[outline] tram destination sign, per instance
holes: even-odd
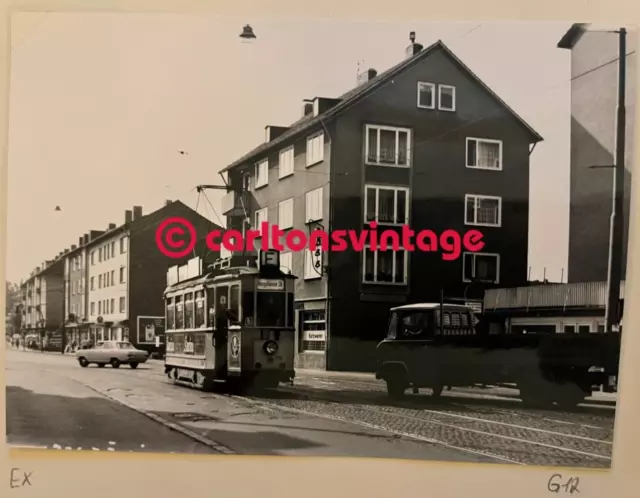
[[[257,283],[257,290],[276,291],[283,291],[285,287],[284,280],[272,279],[259,279]]]
[[[269,250],[261,250],[259,256],[259,264],[261,269],[280,269],[280,252],[276,250],[271,249]]]

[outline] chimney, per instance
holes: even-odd
[[[83,239],[83,245],[86,245],[89,241],[89,234],[84,234]]]
[[[107,230],[112,230],[116,228],[116,224],[114,223],[110,223]]]
[[[134,206],[133,209],[133,220],[136,220],[142,217],[142,207],[140,206]]]
[[[377,70],[371,68],[358,74],[357,80],[357,84],[360,85],[367,82],[372,80],[373,79],[377,76]]]
[[[313,101],[306,99],[304,101],[303,99],[303,104],[302,117],[305,117],[313,114],[313,110],[314,106],[313,105]]]
[[[166,200],[165,201],[165,206],[171,205],[170,204],[174,201],[172,201],[168,199]]]
[[[410,38],[411,44],[406,48],[405,55],[405,59],[410,59],[416,55],[423,49],[423,45],[415,43],[415,32],[411,31],[410,34]]]
[[[69,249],[65,249],[63,252],[64,256],[65,255],[69,252]]]
[[[265,144],[273,140],[284,133],[284,132],[288,130],[288,127],[277,126],[271,125],[267,125],[265,128]]]
[[[125,213],[125,224],[131,223],[131,222],[133,219],[133,212],[130,210],[126,210]]]
[[[315,97],[312,102],[313,106],[313,117],[317,116],[323,113],[340,102],[340,100],[338,99],[319,97]]]
[[[71,245],[71,251],[75,250],[76,248],[77,250],[77,246],[75,245]]]
[[[89,241],[93,241],[104,233],[103,231],[93,230],[92,229],[89,235]]]
[[[82,246],[83,245],[84,237],[85,236],[80,236],[79,239],[79,246]]]

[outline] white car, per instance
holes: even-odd
[[[119,368],[120,365],[127,364],[134,369],[141,363],[145,363],[149,357],[149,353],[138,349],[128,342],[112,341],[100,341],[92,348],[78,350],[75,355],[81,367],[86,367],[93,363],[97,364],[100,368],[109,363],[113,368]]]

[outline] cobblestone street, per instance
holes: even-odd
[[[474,389],[445,391],[439,400],[432,399],[427,391],[398,402],[389,400],[382,384],[365,375],[300,372],[294,387],[285,386],[258,396],[230,396],[171,384],[163,373],[162,361],[152,361],[136,369],[80,368],[72,356],[9,351],[7,355],[8,411],[8,439],[10,444],[65,449],[103,449],[137,451],[312,456],[353,456],[591,467],[610,467],[613,435],[614,404],[593,399],[573,412],[525,409],[508,389]],[[48,419],[35,402],[25,403],[24,391],[34,391],[36,396],[59,396],[61,401],[49,409]],[[66,400],[83,396],[91,408],[82,409]],[[50,430],[41,429],[46,423]]]

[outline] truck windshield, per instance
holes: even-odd
[[[285,310],[286,304],[286,293],[282,292],[257,292],[256,314],[257,326],[270,327],[284,327],[286,314]]]
[[[402,313],[402,318],[399,325],[400,331],[399,335],[410,338],[423,338],[432,335],[433,323],[433,313],[429,310],[417,310]]]

